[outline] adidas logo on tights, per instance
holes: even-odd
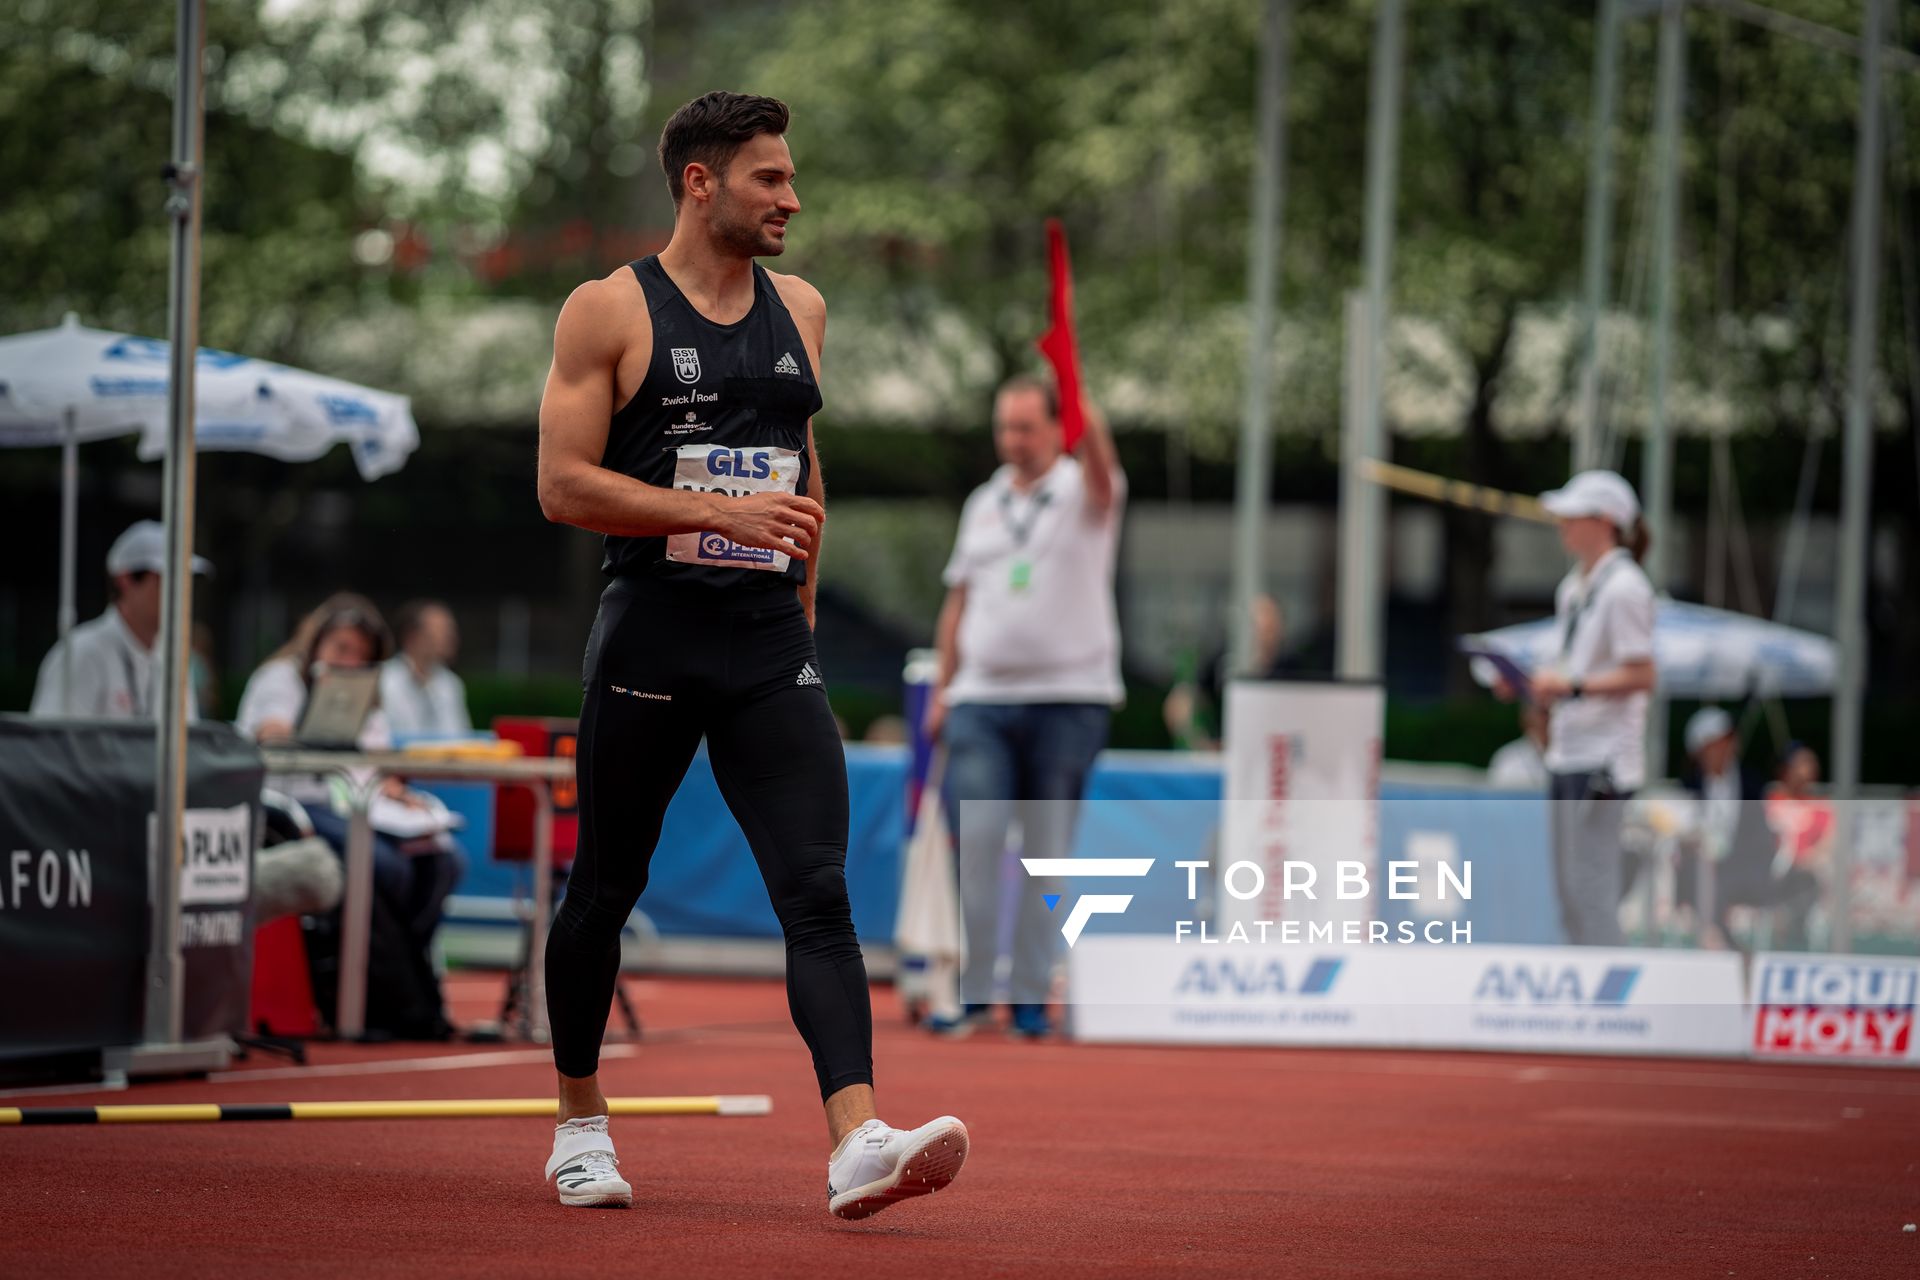
[[[787,352],[777,361],[774,367],[774,373],[786,374],[798,376],[801,371],[791,352]]]
[[[819,686],[823,684],[822,679],[810,663],[804,665],[796,680],[796,684],[800,686]]]

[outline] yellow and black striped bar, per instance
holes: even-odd
[[[1552,524],[1556,521],[1533,495],[1518,494],[1456,480],[1373,459],[1364,459],[1361,464],[1362,477],[1382,487],[1436,502],[1539,523]]]
[[[0,1125],[144,1124],[243,1121],[495,1118],[551,1116],[556,1108],[553,1098],[523,1099],[409,1100],[379,1101],[322,1101],[261,1104],[168,1104],[67,1107],[0,1108]],[[771,1114],[771,1098],[763,1094],[610,1098],[610,1115],[696,1115],[743,1116]]]

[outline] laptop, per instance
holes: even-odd
[[[304,710],[294,735],[295,742],[302,747],[332,750],[357,750],[361,732],[377,698],[379,683],[379,667],[328,669],[314,678]]]

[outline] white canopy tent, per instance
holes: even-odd
[[[86,327],[70,312],[60,327],[0,338],[0,447],[63,447],[59,635],[64,638],[76,620],[78,445],[91,441],[139,434],[141,457],[157,461],[167,454],[171,346],[167,342]],[[195,362],[195,447],[200,450],[242,450],[290,461],[312,461],[343,442],[350,448],[362,478],[372,480],[400,469],[419,443],[407,398],[246,356],[199,347]]]

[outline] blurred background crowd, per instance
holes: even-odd
[[[1117,581],[1128,701],[1113,723],[1113,746],[1203,746],[1226,630],[1234,444],[1242,393],[1258,6],[1233,0],[957,4],[951,0],[823,0],[812,4],[619,0],[365,2],[210,0],[203,342],[410,395],[422,442],[399,471],[367,483],[344,451],[298,466],[237,452],[202,456],[197,541],[220,565],[195,595],[202,715],[233,718],[248,676],[320,599],[348,587],[388,610],[418,596],[445,601],[475,724],[501,711],[575,714],[582,632],[600,586],[596,537],[545,523],[533,498],[534,421],[556,307],[574,283],[664,245],[672,212],[651,148],[673,106],[720,84],[786,99],[803,208],[783,265],[820,285],[831,308],[819,450],[834,485],[819,634],[836,708],[852,737],[897,734],[903,655],[931,640],[960,502],[995,466],[988,425],[993,388],[1024,368],[1045,318],[1044,215],[1072,229],[1084,360],[1131,482]],[[1689,13],[1671,414],[1678,436],[1667,587],[1673,595],[1827,632],[1833,613],[1855,80],[1851,59],[1700,6]],[[1410,7],[1385,412],[1397,462],[1510,490],[1536,492],[1564,480],[1577,374],[1579,257],[1595,6],[1432,0]],[[119,0],[22,0],[0,38],[0,182],[35,196],[0,206],[0,334],[54,326],[69,312],[102,329],[164,335],[167,253],[156,159],[167,153],[173,22],[167,9]],[[1297,6],[1294,27],[1263,640],[1275,670],[1331,672],[1342,295],[1358,281],[1372,5],[1331,0]],[[1473,685],[1453,638],[1547,613],[1566,562],[1547,528],[1396,498],[1389,522],[1386,755],[1482,766],[1516,733],[1513,713]],[[1863,781],[1920,783],[1905,729],[1920,705],[1920,289],[1912,135],[1920,100],[1910,58],[1889,60],[1884,234]],[[1654,25],[1623,27],[1615,295],[1603,403],[1619,437],[1610,466],[1635,477],[1644,417]],[[23,710],[55,629],[58,452],[0,454],[0,525],[14,551],[0,580],[0,706]],[[81,450],[80,619],[106,607],[101,564],[115,535],[160,506],[160,471],[121,440]],[[1827,708],[1808,700],[1745,735],[1750,765],[1768,771],[1793,741],[1826,756]],[[1774,8],[1851,31],[1857,5],[1796,0]],[[1667,758],[1679,768],[1690,705],[1677,704]],[[1893,44],[1912,47],[1914,12],[1894,6]]]

